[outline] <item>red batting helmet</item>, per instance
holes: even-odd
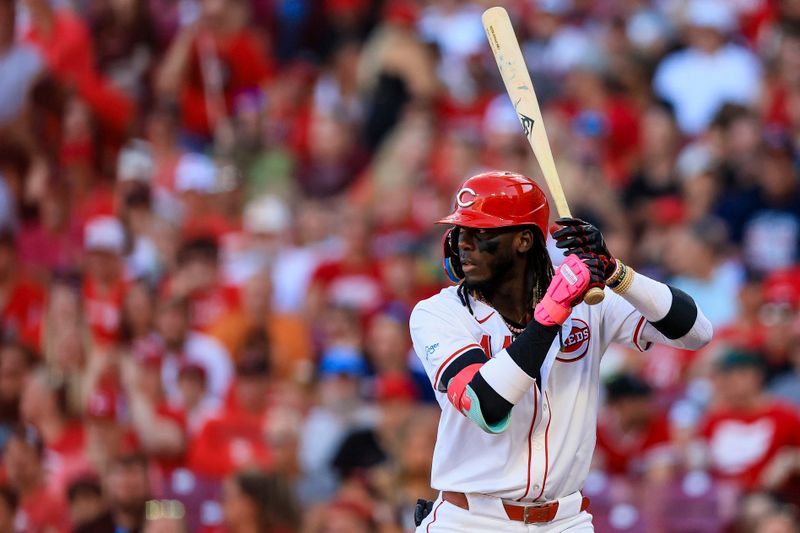
[[[529,178],[520,174],[494,171],[476,175],[466,180],[459,189],[456,195],[456,206],[454,212],[436,223],[473,228],[494,228],[529,225],[538,227],[546,239],[549,219],[549,206],[545,195],[535,182]],[[450,279],[455,282],[463,277],[457,251],[457,237],[451,228],[444,236],[444,269]]]
[[[517,173],[492,171],[476,175],[466,180],[459,189],[455,197],[456,205],[454,212],[436,223],[475,228],[493,228],[528,225],[535,225],[541,230],[543,235],[547,236],[549,208],[545,194],[532,179]]]

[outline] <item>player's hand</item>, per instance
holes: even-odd
[[[601,257],[596,254],[587,252],[577,252],[572,254],[577,256],[588,267],[590,274],[590,281],[586,291],[596,287],[602,290],[605,286],[605,281],[608,277],[605,272],[606,263]]]
[[[581,302],[590,285],[592,274],[587,264],[575,255],[569,255],[556,270],[555,274],[543,298],[536,306],[534,312],[534,319],[541,324],[546,326],[561,325],[570,314],[573,306]]]
[[[590,261],[597,264],[603,272],[603,280],[610,278],[616,269],[616,261],[610,253],[605,243],[601,232],[597,227],[585,221],[575,218],[563,217],[556,220],[557,225],[564,226],[553,233],[557,248],[565,250],[565,255],[579,255],[585,261]],[[595,258],[585,257],[581,254],[595,255]]]

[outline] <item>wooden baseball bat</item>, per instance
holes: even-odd
[[[507,11],[501,7],[491,7],[483,13],[482,20],[485,31],[507,91],[521,123],[526,137],[538,162],[559,216],[564,217],[572,217],[559,179],[533,84]],[[604,290],[594,287],[585,294],[584,301],[588,304],[593,305],[601,302],[604,297]]]

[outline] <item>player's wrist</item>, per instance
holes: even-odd
[[[606,280],[606,284],[611,290],[620,295],[627,292],[633,282],[635,272],[632,268],[617,260],[615,269],[611,276]]]
[[[617,282],[622,272],[622,269],[626,266],[620,261],[611,258],[612,264],[610,265],[610,269],[606,271],[606,275],[605,284],[610,287]]]

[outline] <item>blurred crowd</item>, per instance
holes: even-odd
[[[480,15],[493,1],[444,0],[0,0],[0,532],[402,533],[412,531],[415,499],[436,497],[428,483],[439,408],[411,346],[406,323],[413,304],[447,285],[441,269],[441,229],[431,223],[448,212],[460,181],[484,169],[502,169],[540,176],[485,40]],[[715,326],[715,341],[699,354],[658,346],[645,353],[612,346],[602,364],[604,387],[594,466],[585,487],[598,531],[797,533],[800,487],[800,0],[507,0],[539,96],[558,167],[573,213],[600,226],[613,253],[638,270],[691,293]]]

